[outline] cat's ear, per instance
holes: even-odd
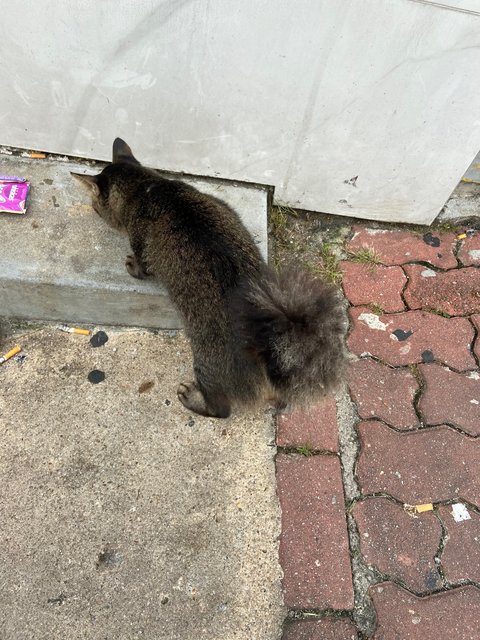
[[[83,183],[87,185],[95,196],[99,196],[100,190],[98,184],[98,179],[97,181],[98,176],[82,174],[77,173],[73,172],[70,172],[73,177],[74,177]]]
[[[115,163],[122,162],[126,162],[136,164],[140,164],[133,155],[131,148],[120,138],[116,138],[113,143],[112,162]]]

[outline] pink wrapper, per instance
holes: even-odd
[[[26,210],[26,202],[30,184],[23,178],[15,176],[0,176],[0,212],[21,214],[25,214]]]

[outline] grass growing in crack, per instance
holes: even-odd
[[[411,224],[413,225],[408,225],[404,226],[404,229],[414,234],[415,235],[423,235],[433,230],[432,229],[431,227],[427,225],[419,225]]]
[[[382,306],[381,305],[376,303],[373,303],[369,305],[371,310],[374,314],[379,316],[384,314],[384,310]]]
[[[434,229],[437,230],[446,232],[451,231],[457,233],[460,231],[460,226],[456,225],[444,222],[446,223],[441,223],[435,226]]]
[[[380,258],[374,250],[370,248],[362,248],[357,251],[350,254],[350,259],[354,262],[371,265],[372,266],[378,265],[381,263]]]
[[[281,201],[276,201],[273,206],[273,207],[281,212],[286,215],[290,215],[294,217],[298,217],[298,214],[296,210],[291,206]]]
[[[305,263],[305,268],[309,269],[311,272],[334,285],[338,286],[341,282],[342,278],[342,273],[338,268],[338,260],[331,247],[329,244],[323,244],[320,251],[321,257],[321,263]]]
[[[277,254],[276,253],[273,257],[273,264],[274,268],[277,273],[281,271],[282,266],[282,262],[281,257]]]
[[[288,216],[281,210],[275,206],[273,206],[270,211],[269,216],[269,222],[270,230],[272,234],[277,240],[282,238],[286,232],[288,221]]]
[[[452,316],[446,312],[440,309],[432,308],[427,308],[426,310],[439,316],[446,318],[450,318]]]
[[[281,202],[276,202],[271,208],[269,212],[269,223],[270,231],[275,239],[280,242],[286,240],[286,233],[288,226],[288,220],[289,216],[298,217],[297,211],[290,206]]]
[[[314,449],[308,444],[306,444],[295,448],[296,453],[297,453],[306,457],[309,457],[314,455]]]

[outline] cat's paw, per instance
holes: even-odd
[[[208,408],[203,394],[200,390],[195,382],[191,382],[189,383],[182,383],[178,386],[177,393],[178,398],[186,408],[199,414],[207,416],[209,415]]]
[[[138,262],[134,254],[128,254],[126,258],[125,265],[128,273],[133,277],[139,279],[144,279],[146,275],[143,270],[138,263]]]
[[[189,383],[181,383],[177,390],[177,396],[184,406],[194,412],[204,416],[220,418],[227,418],[230,414],[230,404],[226,396],[222,393],[211,394],[208,401],[196,382]]]

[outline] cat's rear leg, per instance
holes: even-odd
[[[149,274],[146,269],[145,265],[140,262],[134,254],[128,254],[126,258],[125,265],[128,272],[131,276],[138,279],[142,279],[146,278]]]
[[[220,391],[208,391],[202,390],[201,385],[197,382],[192,382],[188,383],[181,383],[177,390],[177,396],[184,406],[194,412],[204,416],[220,418],[226,418],[230,415],[231,411],[230,403],[224,393]]]
[[[144,251],[144,234],[137,234],[139,235],[130,237],[130,245],[132,250],[132,254],[128,254],[125,263],[126,269],[131,276],[138,279],[143,279],[150,275],[148,268],[143,259]]]
[[[132,277],[139,279],[145,279],[146,274],[141,267],[136,259],[135,254],[128,254],[125,261],[125,265],[128,272]]]

